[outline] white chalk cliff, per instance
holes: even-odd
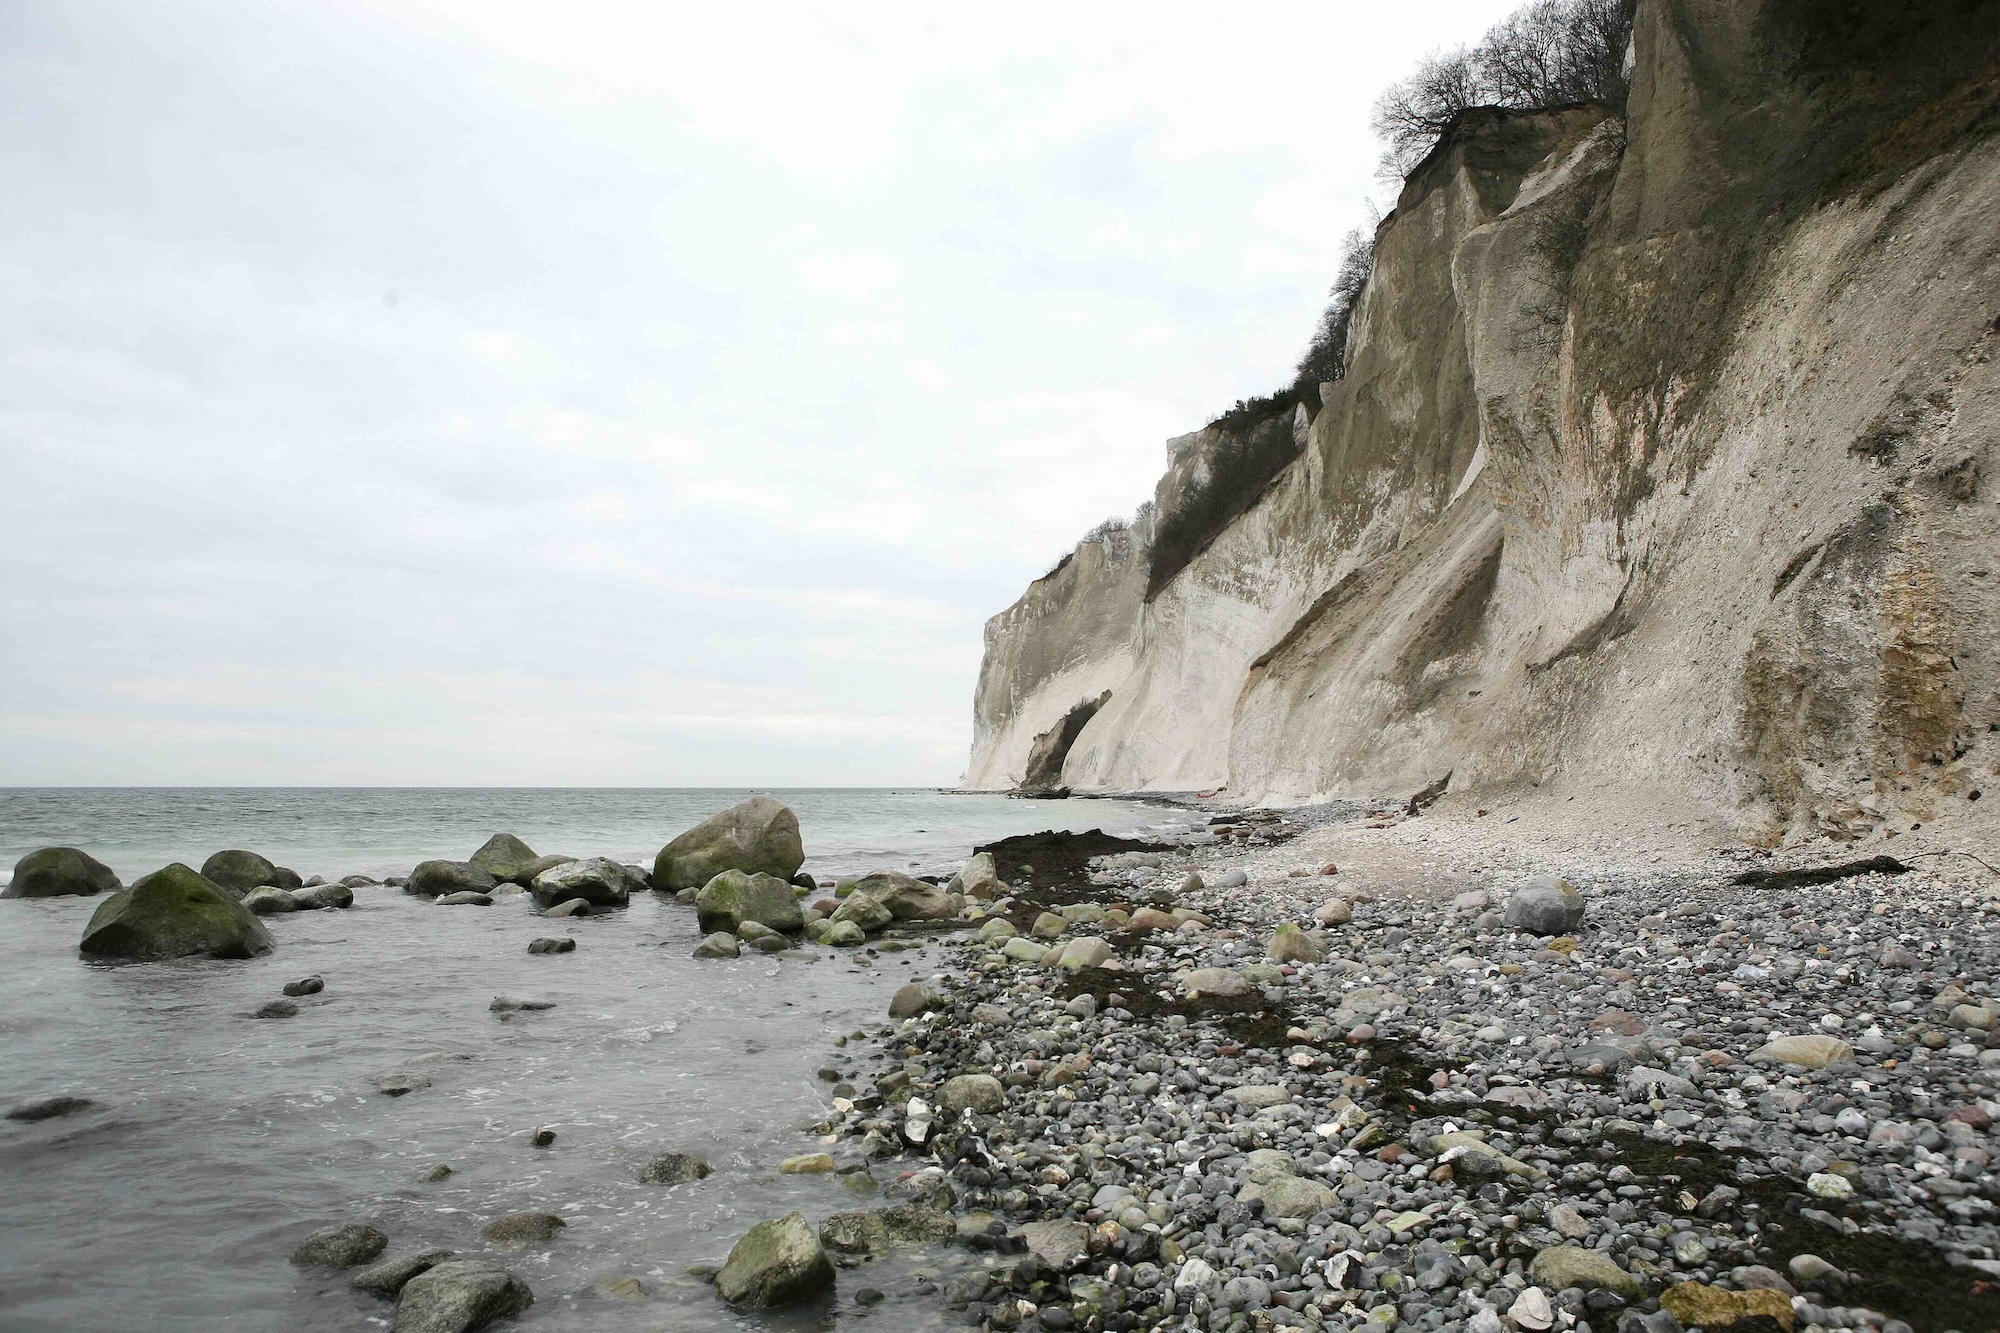
[[[2000,485],[1993,457],[2000,428],[2000,12],[1993,4],[1859,7],[1812,0],[1641,0],[1628,107],[1468,113],[1411,178],[1377,235],[1375,265],[1351,326],[1346,375],[1278,425],[1300,432],[1299,457],[1149,597],[1153,531],[1184,497],[1227,432],[1214,427],[1174,442],[1150,518],[1087,543],[987,625],[968,788],[1018,785],[1035,746],[1081,702],[1107,696],[1055,762],[1075,791],[1214,789],[1271,802],[1413,791],[1449,772],[1454,800],[1496,791],[1611,791],[1710,816],[1742,838],[1857,837],[1888,821],[1962,809],[1984,781],[2000,801]]]

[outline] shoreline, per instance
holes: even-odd
[[[1198,843],[999,906],[1012,922],[1066,907],[1074,919],[1051,942],[1104,938],[1112,969],[1049,970],[959,934],[938,940],[953,966],[933,979],[935,1009],[882,1038],[877,1083],[828,1128],[866,1155],[894,1157],[911,1144],[906,1098],[931,1109],[933,1153],[963,1212],[994,1214],[998,1232],[1029,1251],[945,1292],[959,1317],[976,1327],[1247,1330],[1255,1327],[1672,1329],[1704,1299],[1747,1318],[1776,1294],[1797,1328],[1992,1328],[1985,1282],[2000,1280],[2000,1183],[1991,1121],[2000,1114],[2000,876],[1956,856],[1795,892],[1729,885],[1745,865],[1843,860],[1729,847],[1660,825],[1593,837],[1583,823],[1432,812],[1412,818],[1366,802],[1278,811],[1280,836]],[[1555,941],[1506,929],[1499,916],[1514,891],[1551,870],[1565,870],[1589,909],[1571,937]],[[1138,937],[1087,920],[1110,904],[1171,906],[1207,918]],[[1833,1059],[1815,1070],[1762,1054],[1777,1036],[1813,1037]],[[1284,921],[1313,928],[1289,934],[1281,972],[1257,972]],[[1240,979],[1205,979],[1239,995],[1189,994],[1188,974],[1209,967]],[[1228,870],[1246,872],[1243,886],[1214,886]],[[1191,870],[1206,886],[1174,891]]]

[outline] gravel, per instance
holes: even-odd
[[[1756,1307],[1778,1291],[1803,1329],[1993,1329],[2000,1264],[2000,1189],[1993,1122],[2000,1114],[2000,893],[1939,863],[1797,890],[1731,885],[1735,863],[1490,868],[1485,883],[1374,894],[1330,871],[1327,836],[1345,827],[1402,822],[1375,809],[1229,815],[1180,846],[1099,858],[1090,877],[968,907],[968,930],[946,938],[951,968],[899,998],[898,1021],[877,1031],[875,1085],[835,1099],[826,1131],[846,1136],[843,1154],[903,1161],[899,1192],[957,1212],[959,1236],[991,1261],[939,1289],[966,1326],[1002,1329],[1456,1329],[1675,1330],[1674,1308]],[[1551,867],[1582,897],[1583,917],[1558,937],[1508,927],[1510,897],[1527,888],[1543,906],[1511,917],[1553,927],[1571,920],[1544,876]],[[984,912],[1047,938],[1049,957],[977,928]],[[1177,923],[1136,936],[1118,928],[1144,905]],[[1054,967],[1073,941],[1092,938],[1090,967]]]

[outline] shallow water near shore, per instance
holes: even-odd
[[[824,1146],[803,1128],[824,1115],[832,1094],[817,1069],[858,1067],[835,1038],[882,1022],[893,987],[939,968],[935,947],[880,953],[871,967],[820,947],[717,963],[688,957],[699,935],[690,909],[652,894],[602,917],[544,921],[517,895],[487,907],[438,908],[389,888],[359,889],[354,908],[266,918],[278,950],[255,961],[112,965],[81,962],[75,944],[98,898],[0,902],[0,1107],[65,1093],[98,1103],[83,1113],[34,1124],[0,1121],[0,1323],[10,1329],[348,1329],[386,1323],[393,1307],[348,1289],[348,1274],[299,1271],[286,1256],[312,1228],[366,1220],[390,1235],[386,1258],[432,1247],[491,1256],[520,1274],[537,1294],[524,1329],[740,1328],[774,1323],[731,1313],[683,1269],[720,1260],[750,1223],[798,1208],[810,1218],[887,1201],[856,1196],[840,1176],[780,1176],[780,1159]],[[136,796],[92,794],[78,812],[45,793],[7,793],[6,858],[58,828],[130,877],[171,857],[195,863],[220,846],[252,846],[307,873],[404,870],[422,855],[464,856],[493,830],[510,827],[539,848],[638,857],[641,805],[653,802],[653,844],[738,798],[738,793],[476,793],[456,806],[442,794],[330,794],[284,793],[170,793],[137,825],[89,838],[88,816]],[[961,860],[973,841],[1065,823],[1134,832],[1172,822],[1159,808],[1108,802],[1039,803],[921,793],[775,793],[798,809],[815,868]],[[937,1300],[906,1295],[912,1270],[947,1273],[970,1256],[943,1249],[843,1271],[834,1302],[775,1322],[800,1328],[872,1318],[875,1327],[928,1328],[943,1312]],[[559,1214],[571,1225],[548,1245],[497,1253],[477,1233],[495,1217],[524,1209]],[[716,1174],[675,1188],[636,1184],[639,1166],[666,1149],[704,1156]],[[290,980],[317,972],[327,984],[289,1019],[250,1018]],[[409,822],[387,828],[382,849],[363,846],[365,812],[400,800]],[[598,1278],[638,1276],[650,1298],[631,1304],[589,1294]],[[527,800],[575,812],[551,834],[508,811]],[[377,1074],[421,1072],[432,1085],[396,1098],[373,1089]],[[554,1000],[555,1009],[504,1016],[487,1011],[495,995]],[[529,940],[573,934],[574,953],[529,956]],[[166,811],[192,808],[215,822],[173,835]],[[266,822],[225,823],[236,803],[265,808]],[[884,1289],[888,1301],[865,1311],[853,1299],[864,1285]],[[528,1136],[543,1125],[557,1131],[553,1147],[534,1149]],[[455,1171],[439,1184],[418,1181],[436,1163]]]

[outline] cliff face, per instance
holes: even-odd
[[[2000,511],[1993,479],[2000,401],[1993,363],[2000,330],[2000,3],[1852,6],[1821,0],[1643,0],[1637,17],[1629,107],[1470,113],[1411,178],[1378,234],[1375,267],[1352,324],[1346,380],[1323,386],[1320,411],[1297,410],[1300,455],[1148,601],[1150,527],[1091,542],[988,625],[969,787],[1018,782],[1035,738],[1108,689],[1061,762],[1074,790],[1211,789],[1268,801],[1412,790],[1450,772],[1453,794],[1521,788],[1620,790],[1764,842],[1813,831],[1856,837],[1886,818],[1926,820],[2000,774]],[[1168,515],[1215,444],[1213,430],[1177,442],[1155,502]]]

